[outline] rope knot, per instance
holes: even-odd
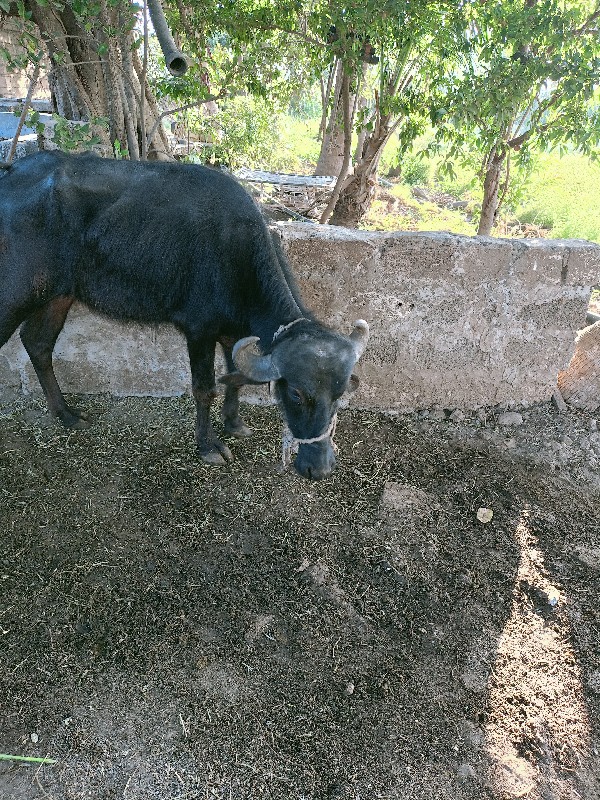
[[[296,324],[302,321],[306,321],[306,318],[300,317],[296,319],[285,325],[281,324],[274,334],[272,340],[273,344],[277,338],[286,331]]]

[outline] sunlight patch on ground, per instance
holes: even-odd
[[[511,613],[499,640],[489,688],[490,717],[485,732],[485,748],[492,764],[491,782],[495,790],[510,797],[578,799],[581,795],[573,787],[573,778],[589,753],[590,726],[583,696],[580,671],[572,648],[569,621],[563,609],[568,600],[548,578],[543,556],[528,526],[528,511],[524,509],[514,535],[520,550],[520,560],[514,587]]]

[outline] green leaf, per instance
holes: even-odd
[[[50,759],[51,758],[30,757],[6,754],[0,752],[0,760],[15,761],[30,763],[47,764],[57,764],[56,760]]]

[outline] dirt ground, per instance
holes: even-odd
[[[339,467],[330,480],[312,484],[279,469],[280,419],[275,407],[247,407],[245,418],[257,431],[251,440],[232,442],[236,462],[220,470],[201,464],[193,452],[193,407],[189,399],[121,399],[103,396],[74,399],[91,412],[95,424],[87,431],[68,433],[48,418],[40,398],[11,399],[0,416],[0,752],[24,756],[47,756],[56,762],[40,766],[0,760],[0,796],[4,800],[253,800],[260,797],[281,800],[502,800],[597,800],[600,796],[600,432],[589,413],[558,413],[548,403],[521,410],[522,424],[500,425],[496,408],[466,416],[423,412],[401,417],[345,410],[338,424]],[[489,523],[477,519],[480,507],[494,511]]]

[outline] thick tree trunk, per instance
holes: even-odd
[[[323,224],[328,221],[332,213],[340,195],[351,161],[351,151],[352,127],[350,113],[350,101],[349,88],[350,80],[348,75],[344,74],[342,82],[341,99],[343,111],[344,125],[344,147],[343,162],[339,172],[333,192],[328,204],[321,217],[320,222]]]
[[[144,133],[154,128],[153,141],[148,143],[148,150],[158,156],[169,153],[168,143],[161,126],[153,126],[159,116],[156,104],[145,80],[133,43],[128,7],[120,9],[102,0],[99,7],[99,14],[87,21],[92,27],[85,26],[69,5],[40,5],[34,0],[30,0],[27,6],[46,46],[51,66],[48,77],[57,112],[68,120],[87,121],[104,118],[108,120],[108,130],[97,128],[105,152],[112,153],[117,141],[120,149],[127,148],[131,158],[140,158]],[[141,96],[143,90],[146,101],[144,106],[145,126],[142,122]]]
[[[348,178],[341,192],[330,220],[331,224],[349,227],[356,227],[360,221],[368,212],[371,206],[375,193],[377,179],[376,170],[373,165],[363,162],[355,168],[353,175]]]
[[[314,175],[322,175],[339,176],[343,167],[345,155],[345,136],[344,118],[345,111],[342,100],[342,89],[345,77],[343,62],[338,59],[334,68],[335,79],[328,88],[330,94],[333,88],[333,98],[328,120],[325,127],[324,123],[326,112],[326,106],[329,101],[328,93],[324,91],[322,95],[324,106],[324,115],[321,126],[323,137],[320,154]],[[357,94],[361,88],[363,75],[359,73],[348,77],[348,96],[350,120],[350,136],[352,133],[357,105]],[[346,167],[346,173],[350,168],[350,164]],[[367,69],[364,63],[362,69]]]
[[[377,182],[377,173],[380,157],[387,142],[396,128],[390,116],[378,117],[374,130],[365,139],[362,149],[362,156],[355,166],[353,174],[346,180],[334,209],[330,222],[334,224],[349,227],[355,227],[368,212],[374,199]]]
[[[484,184],[483,190],[484,190],[482,206],[477,235],[491,235],[499,205],[499,194],[502,170],[506,157],[506,150],[499,150],[495,147],[490,152],[486,161]]]
[[[336,121],[331,129],[327,129],[324,136],[318,161],[314,173],[315,176],[335,176],[339,175],[343,163],[344,155],[344,134],[343,127]]]

